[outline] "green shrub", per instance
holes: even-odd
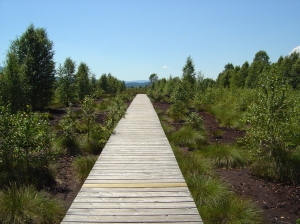
[[[111,105],[108,110],[106,124],[105,122],[105,127],[111,134],[119,121],[125,114],[126,108],[122,100],[119,96],[118,96],[114,98]]]
[[[77,139],[76,130],[76,123],[75,118],[73,114],[73,107],[71,103],[70,106],[67,110],[67,114],[64,117],[60,122],[60,126],[62,131],[59,142],[60,147],[67,151],[68,154],[72,155],[76,155],[81,153]]]
[[[244,146],[252,151],[257,157],[260,163],[269,160],[279,181],[297,183],[300,179],[300,174],[299,170],[300,162],[299,156],[300,134],[299,105],[300,101],[299,96],[296,96],[294,92],[291,91],[282,75],[272,71],[264,74],[260,84],[260,88],[256,90],[257,100],[249,107],[247,115],[245,119],[248,125],[246,137],[243,140]]]
[[[96,155],[100,154],[106,143],[111,134],[109,130],[108,130],[104,127],[100,125],[97,125],[93,127],[93,128],[90,135],[90,139],[88,140],[86,136],[81,136],[80,139],[80,149],[81,147],[83,151],[86,152]]]
[[[84,157],[78,157],[73,161],[72,165],[78,177],[81,182],[84,182],[86,178],[87,178],[95,163],[98,157],[96,156],[88,156]]]
[[[50,223],[48,224],[60,223],[65,213],[62,203],[57,200],[51,198],[43,191],[39,192],[35,190],[33,186],[26,187],[22,187],[18,188],[14,183],[10,186],[0,192],[0,222],[4,224],[23,224],[30,223],[35,224]]]
[[[216,167],[222,167],[231,168],[244,167],[247,163],[247,156],[244,150],[240,149],[235,146],[229,145],[215,144],[213,145],[209,145],[198,151],[198,153],[201,153],[204,157],[209,158]]]
[[[201,131],[205,131],[205,129],[202,117],[197,113],[195,112],[191,112],[193,113],[188,114],[188,118],[186,120],[186,124],[191,127],[195,129],[196,130]]]
[[[1,107],[0,110],[0,162],[1,172],[8,172],[10,177],[14,179],[21,177],[20,181],[24,181],[30,183],[36,179],[35,175],[38,173],[43,174],[49,173],[48,168],[49,163],[55,156],[51,149],[51,145],[54,137],[49,130],[49,123],[37,113],[29,112],[27,113],[23,112],[19,112],[16,114],[11,114],[7,108]]]

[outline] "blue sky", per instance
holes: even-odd
[[[256,52],[264,49],[270,57],[271,62],[276,62],[281,55],[286,56],[296,47],[300,45],[300,0],[152,0],[27,0],[0,0],[0,25],[1,29],[0,42],[0,64],[2,66],[11,41],[22,34],[31,23],[38,27],[46,28],[49,39],[54,42],[55,58],[56,65],[62,64],[67,57],[71,57],[76,63],[85,62],[98,78],[104,73],[109,73],[121,80],[147,80],[152,73],[156,73],[159,78],[182,75],[182,69],[189,54],[194,62],[196,71],[202,71],[205,77],[216,79],[218,75],[223,69],[225,64],[230,63],[241,65],[246,61],[251,63]]]

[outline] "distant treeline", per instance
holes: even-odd
[[[112,76],[111,74],[103,74],[98,80],[85,62],[81,62],[77,68],[75,61],[68,57],[62,65],[60,64],[57,70],[55,68],[53,42],[49,40],[47,32],[44,28],[35,28],[32,23],[23,34],[12,42],[7,52],[4,68],[0,68],[0,105],[9,106],[12,112],[20,110],[28,110],[28,108],[35,110],[44,108],[54,102],[62,103],[67,105],[74,100],[82,100],[85,96],[90,95],[97,97],[104,93],[116,93],[126,89],[125,83]]]
[[[258,80],[264,76],[267,73],[271,71],[275,71],[282,74],[283,78],[287,81],[289,85],[293,87],[294,89],[300,87],[300,60],[299,53],[295,52],[285,57],[281,56],[276,63],[270,63],[268,54],[264,51],[260,51],[256,53],[254,59],[250,65],[247,61],[241,66],[235,66],[231,63],[226,64],[223,71],[219,75],[216,81],[217,86],[221,87],[240,88],[256,88],[258,85]]]

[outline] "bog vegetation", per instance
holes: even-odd
[[[205,223],[261,223],[261,212],[252,201],[243,199],[233,194],[214,172],[214,168],[219,167],[232,168],[249,167],[253,175],[273,181],[291,184],[299,184],[300,178],[300,107],[300,56],[296,52],[284,57],[280,57],[276,63],[271,63],[266,51],[259,51],[251,63],[247,62],[240,66],[228,63],[215,81],[204,77],[201,72],[196,72],[192,57],[188,57],[183,68],[182,77],[172,77],[159,79],[156,74],[151,74],[148,95],[152,100],[169,102],[171,106],[167,112],[158,111],[163,126],[202,217]],[[85,62],[76,63],[69,57],[55,69],[53,42],[48,37],[47,30],[30,25],[22,35],[12,42],[7,52],[4,68],[0,76],[0,223],[59,223],[65,213],[63,204],[44,190],[55,183],[55,163],[60,156],[75,156],[73,167],[80,181],[85,179],[120,118],[125,115],[126,103],[134,97],[133,92],[126,90],[125,83],[109,74],[102,74],[98,80]],[[237,145],[225,145],[209,144],[207,138],[203,120],[197,113],[204,110],[214,115],[222,125],[246,130],[246,136],[238,141]],[[50,126],[51,115],[48,109],[65,108],[66,113],[57,125]],[[97,123],[96,112],[105,112],[106,118],[103,124]],[[170,123],[180,124],[177,130]],[[80,110],[74,110],[74,105],[80,105]],[[215,136],[222,136],[221,132],[216,131]],[[101,98],[100,104],[95,102]],[[187,153],[181,149],[188,149]]]
[[[80,182],[85,180],[118,121],[125,113],[126,106],[125,102],[129,102],[134,94],[130,91],[126,90],[125,83],[109,74],[102,74],[98,80],[86,63],[82,62],[78,65],[69,57],[55,69],[53,43],[48,37],[46,30],[42,28],[36,28],[31,24],[22,35],[12,42],[7,52],[4,68],[0,76],[0,223],[60,223],[66,211],[64,203],[45,191],[56,183],[56,164],[59,158],[73,156],[75,157],[72,166],[75,171]],[[63,108],[67,113],[54,125],[50,125],[50,121],[54,116],[48,112]],[[96,113],[105,115],[105,121],[99,124],[96,120]],[[78,110],[73,110],[75,105]]]
[[[182,71],[182,77],[172,77],[159,79],[155,73],[150,76],[151,85],[147,95],[155,102],[168,102],[171,106],[166,112],[158,111],[163,127],[176,155],[179,164],[202,217],[205,223],[262,223],[261,212],[253,201],[237,198],[214,173],[213,168],[239,168],[248,167],[253,175],[271,181],[289,184],[299,184],[300,180],[300,107],[300,56],[297,52],[284,57],[280,57],[276,63],[270,63],[269,57],[265,51],[258,51],[255,56],[252,63],[246,62],[241,66],[235,66],[230,63],[226,64],[216,81],[209,78],[204,78],[201,72],[196,72],[192,58],[188,57]],[[215,116],[221,125],[246,130],[246,136],[242,138],[234,145],[209,144],[203,122],[198,112],[205,111]],[[212,134],[216,137],[222,136],[222,132],[217,130]],[[174,124],[180,124],[178,128],[174,128]]]

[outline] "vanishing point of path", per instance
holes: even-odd
[[[143,94],[138,94],[135,98],[126,112],[125,118],[122,118],[115,129],[115,133],[111,136],[93,168],[63,220],[62,224],[77,223],[190,223],[203,223],[180,170],[170,145],[161,126],[157,115],[148,97]]]

